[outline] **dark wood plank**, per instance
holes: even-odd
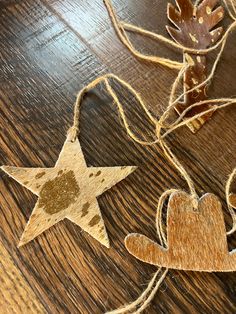
[[[29,192],[2,173],[0,182],[1,216],[0,236],[2,245],[44,308],[49,313],[101,313],[135,299],[145,287],[155,268],[140,262],[128,254],[123,243],[124,237],[130,232],[141,232],[152,238],[156,239],[154,222],[155,210],[160,194],[168,187],[186,188],[186,185],[166,159],[158,146],[144,147],[134,143],[128,138],[120,122],[117,111],[101,85],[91,92],[84,102],[81,120],[81,143],[88,164],[96,166],[138,165],[139,169],[124,181],[101,196],[99,201],[111,241],[111,249],[106,249],[70,222],[64,221],[49,230],[28,245],[18,251],[17,243],[36,200]],[[130,82],[141,94],[157,117],[167,105],[168,94],[176,72],[150,64],[144,64],[134,59],[118,40],[111,25],[102,1],[45,0],[41,1],[26,0],[22,1],[3,1],[0,6],[1,44],[0,124],[1,128],[0,163],[21,166],[52,166],[56,160],[72,120],[74,99],[79,89],[97,76],[107,72],[114,72]],[[186,166],[193,178],[199,193],[214,192],[224,200],[224,183],[235,164],[235,140],[234,129],[236,114],[233,107],[219,113],[195,136],[186,127],[169,136],[168,140],[177,155]],[[190,272],[171,271],[147,313],[234,313],[236,309],[235,298],[235,280],[233,274],[202,274]],[[120,17],[149,29],[165,34],[164,26],[167,22],[165,12],[166,2],[149,1],[116,1],[114,3]],[[235,87],[234,70],[236,65],[234,41],[236,35],[232,33],[210,92],[213,97],[234,95]],[[115,85],[123,100],[131,124],[139,135],[150,138],[154,131],[142,111],[130,95]],[[181,60],[181,55],[165,46],[132,36],[140,51],[147,51]],[[235,247],[235,236],[230,239],[230,246]],[[227,223],[231,222],[226,214]]]

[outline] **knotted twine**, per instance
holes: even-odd
[[[106,74],[106,75],[99,77],[90,83],[79,92],[74,109],[74,121],[73,125],[68,131],[71,141],[75,140],[79,134],[80,128],[80,114],[82,102],[87,93],[101,83],[104,83],[108,93],[112,98],[117,107],[128,136],[136,142],[142,145],[147,145],[160,144],[165,155],[180,173],[186,181],[193,199],[194,205],[197,206],[198,200],[198,196],[196,192],[191,178],[165,141],[165,137],[175,130],[204,115],[209,112],[219,110],[236,103],[236,98],[226,98],[205,100],[194,104],[185,110],[175,121],[167,123],[163,117],[169,117],[171,111],[175,107],[172,105],[175,101],[169,105],[162,115],[158,120],[152,115],[139,94],[125,81],[113,74]],[[151,142],[145,141],[136,136],[131,129],[127,120],[123,106],[114,90],[111,86],[110,80],[115,80],[128,89],[129,92],[134,95],[136,99],[144,110],[150,120],[150,122],[156,125],[156,140]],[[123,308],[115,310],[109,313],[117,314],[135,310],[140,305],[139,309],[132,313],[140,313],[148,306],[166,275],[168,271],[168,269],[159,268],[149,283],[146,289],[137,300]],[[162,214],[163,206],[170,195],[177,190],[175,189],[169,189],[162,194],[159,199],[156,214],[156,226],[157,232],[161,245],[167,246],[167,242]],[[236,173],[236,167],[228,179],[226,186],[226,198],[229,211],[233,221],[233,228],[226,234],[232,234],[236,229],[236,216],[235,212],[230,204],[229,197],[231,184]],[[180,122],[191,108],[205,104],[206,103],[214,104],[212,107]],[[175,88],[176,80],[171,88]],[[161,133],[163,128],[165,132]]]
[[[165,137],[180,127],[187,125],[190,122],[208,113],[219,110],[236,103],[236,98],[230,98],[210,99],[198,102],[188,107],[172,122],[168,121],[171,113],[177,102],[189,93],[208,83],[213,77],[222,54],[229,34],[236,26],[236,9],[233,0],[224,1],[229,14],[233,21],[221,39],[215,45],[208,49],[198,50],[187,48],[165,37],[145,30],[130,24],[119,22],[116,16],[109,0],[104,0],[115,29],[120,39],[127,48],[139,59],[164,65],[170,68],[179,70],[178,74],[172,86],[167,108],[158,120],[153,116],[139,94],[126,82],[114,74],[107,74],[97,78],[82,89],[79,93],[77,97],[74,109],[74,121],[73,125],[68,131],[70,139],[74,141],[79,134],[80,128],[80,112],[83,99],[88,92],[102,82],[104,83],[108,93],[112,98],[114,103],[117,107],[128,136],[133,140],[141,145],[148,145],[159,144],[165,155],[180,173],[186,181],[193,200],[193,206],[197,206],[199,198],[197,194],[192,180],[188,173],[166,143]],[[186,52],[196,53],[200,54],[209,52],[219,47],[220,48],[210,73],[205,81],[176,97],[176,92],[181,82],[186,69],[192,65],[191,58],[187,58],[181,63],[164,58],[144,55],[138,52],[133,46],[126,34],[125,30],[135,32],[144,35],[171,45]],[[150,120],[150,122],[156,126],[156,140],[147,142],[139,138],[131,129],[127,120],[123,106],[111,85],[111,80],[115,80],[128,90],[135,98],[144,110]],[[126,305],[122,308],[109,312],[114,314],[131,312],[134,313],[141,313],[150,303],[154,297],[159,287],[167,274],[168,269],[159,268],[156,272],[145,290],[137,300],[130,304]],[[171,194],[177,190],[173,189],[169,189],[162,194],[159,199],[156,214],[156,229],[161,245],[167,247],[167,242],[166,235],[164,230],[163,211],[163,206]],[[231,185],[236,174],[236,167],[228,178],[225,189],[227,206],[232,219],[232,228],[226,233],[230,236],[236,229],[236,214],[229,198]],[[205,104],[210,104],[211,108],[203,111],[190,118],[185,118],[186,114],[193,108]],[[197,6],[198,1],[194,4]]]

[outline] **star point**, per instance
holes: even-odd
[[[67,139],[65,142],[54,168],[25,168],[9,166],[2,166],[1,169],[18,182],[38,196],[38,200],[34,208],[20,240],[19,247],[29,242],[42,233],[60,221],[66,218],[79,226],[94,238],[107,247],[109,247],[109,241],[102,215],[96,197],[97,197],[126,177],[137,168],[133,166],[117,167],[87,167],[81,147],[78,140],[72,142]]]

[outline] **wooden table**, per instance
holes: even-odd
[[[117,110],[102,85],[90,92],[83,104],[81,123],[81,143],[88,166],[138,165],[138,170],[100,197],[99,202],[111,241],[111,249],[106,249],[77,226],[65,219],[19,250],[17,245],[37,198],[2,172],[0,179],[0,313],[99,313],[119,307],[134,300],[142,293],[156,268],[140,262],[126,252],[123,240],[129,232],[141,232],[156,240],[155,223],[155,211],[159,197],[166,188],[187,189],[185,182],[166,159],[158,145],[145,147],[135,143],[128,137],[122,125]],[[141,95],[154,115],[159,116],[167,105],[170,89],[177,72],[163,67],[138,61],[122,45],[115,34],[102,0],[0,0],[1,65],[0,92],[0,164],[34,167],[53,166],[64,142],[67,130],[72,123],[74,102],[77,92],[84,86],[100,75],[111,72],[128,81]],[[185,126],[168,137],[168,143],[189,172],[194,181],[198,193],[212,192],[218,195],[223,203],[227,228],[231,223],[226,210],[224,188],[228,176],[236,164],[235,126],[236,112],[233,106],[215,114],[212,120],[194,136]],[[236,313],[236,278],[234,273],[199,273],[179,271],[170,271],[151,305],[145,313]],[[167,36],[166,29],[166,1],[146,0],[115,0],[114,5],[120,18]],[[210,90],[210,97],[236,96],[236,50],[235,33],[230,36]],[[116,85],[132,128],[142,138],[153,138],[154,129],[147,120],[143,111],[130,94]],[[132,40],[140,51],[181,61],[181,54],[162,44],[132,35]],[[236,247],[235,234],[229,238],[229,249]],[[214,53],[209,56],[210,61],[214,60]]]

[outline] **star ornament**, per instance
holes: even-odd
[[[58,222],[66,218],[76,224],[105,246],[109,248],[109,241],[104,223],[96,197],[97,197],[133,172],[137,168],[132,166],[122,167],[87,167],[81,147],[78,139],[73,142],[67,139],[65,143],[54,168],[26,168],[7,166],[2,166],[1,169],[22,185],[38,196],[38,200],[35,206],[18,245],[21,246],[27,243]]]

